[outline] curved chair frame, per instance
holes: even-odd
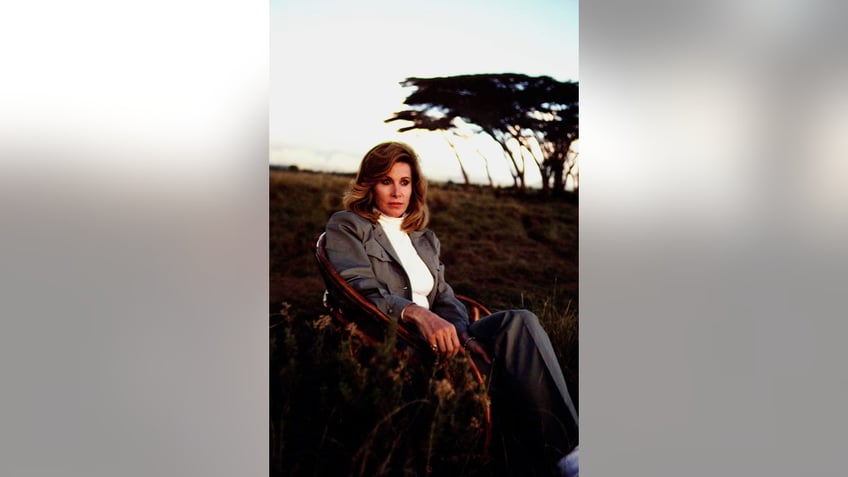
[[[332,265],[327,257],[325,247],[325,232],[318,237],[315,246],[315,255],[320,272],[327,288],[324,294],[324,305],[335,319],[343,326],[354,324],[361,331],[359,335],[372,345],[385,340],[387,331],[394,321],[371,302],[351,287]],[[418,330],[412,324],[397,322],[397,340],[399,349],[411,352],[413,355],[434,358],[435,354]],[[473,322],[492,313],[484,305],[466,296],[456,294],[455,296],[467,307],[469,320]],[[491,409],[487,401],[484,409],[485,432],[484,452],[488,452],[492,431]],[[479,385],[485,388],[486,380],[472,359],[468,359],[469,367],[472,374]]]

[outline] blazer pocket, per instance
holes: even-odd
[[[365,248],[366,254],[381,261],[391,261],[391,257],[387,254],[385,250],[382,246],[375,242],[365,242]]]

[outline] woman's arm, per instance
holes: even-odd
[[[351,212],[344,211],[335,213],[330,219],[326,228],[326,250],[328,258],[333,266],[350,285],[389,317],[398,320],[403,314],[404,320],[414,323],[428,343],[438,352],[447,356],[454,356],[461,348],[456,324],[464,324],[467,328],[467,316],[464,306],[454,296],[449,286],[438,286],[435,304],[441,304],[439,308],[441,312],[446,313],[446,318],[428,309],[417,305],[407,298],[391,292],[387,282],[408,285],[405,274],[394,273],[391,268],[380,268],[386,276],[378,277],[375,273],[371,255],[374,255],[377,264],[382,267],[384,259],[382,249],[379,245],[369,252],[369,244],[376,245],[369,238],[373,228],[371,222]],[[443,280],[441,273],[436,281]]]

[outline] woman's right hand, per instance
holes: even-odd
[[[458,336],[454,325],[440,317],[428,309],[416,304],[411,304],[404,309],[403,314],[404,320],[413,322],[436,353],[448,357],[453,357],[459,352],[461,348]]]

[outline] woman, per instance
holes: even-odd
[[[405,143],[387,142],[375,146],[365,154],[356,177],[344,199],[345,210],[332,215],[326,227],[326,252],[331,263],[346,281],[392,319],[413,323],[436,353],[450,359],[465,348],[477,363],[491,367],[490,391],[494,415],[502,429],[509,429],[505,438],[511,464],[527,467],[554,469],[556,461],[577,445],[577,415],[549,339],[535,315],[525,310],[510,310],[498,312],[470,324],[466,310],[444,278],[444,267],[440,260],[440,241],[427,227],[429,214],[426,202],[427,184],[421,173],[416,153]]]

